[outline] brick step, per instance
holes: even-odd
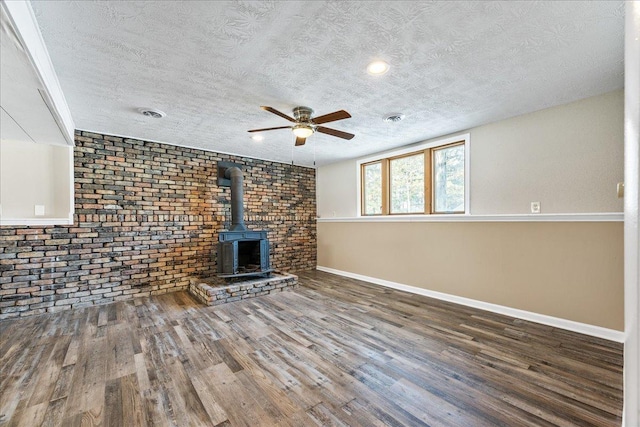
[[[292,274],[279,272],[273,272],[270,277],[249,277],[228,281],[216,277],[208,278],[201,278],[193,277],[189,278],[189,291],[197,300],[206,305],[212,306],[274,293],[296,288],[298,285],[298,277]]]

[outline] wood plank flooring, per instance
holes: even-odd
[[[0,426],[332,426],[620,426],[622,403],[622,345],[544,326],[318,272],[300,273],[300,289],[215,307],[203,307],[184,292],[0,323]]]

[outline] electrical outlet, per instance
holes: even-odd
[[[43,205],[34,205],[34,215],[37,216],[44,216],[45,214],[45,206]]]
[[[624,182],[621,182],[617,183],[617,197],[620,198],[624,198]]]
[[[531,213],[535,214],[539,214],[541,211],[541,206],[540,202],[531,202]]]

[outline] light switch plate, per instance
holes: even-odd
[[[34,215],[37,216],[44,216],[45,214],[45,206],[43,205],[35,205],[34,208]]]
[[[620,182],[618,183],[617,184],[617,197],[619,198],[623,198],[624,196],[624,182]]]

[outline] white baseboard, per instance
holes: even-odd
[[[596,337],[621,343],[624,342],[624,332],[587,324],[513,308],[500,305],[467,298],[425,289],[349,272],[343,271],[321,266],[316,266],[317,270],[355,279],[407,292],[475,308],[546,325]]]

